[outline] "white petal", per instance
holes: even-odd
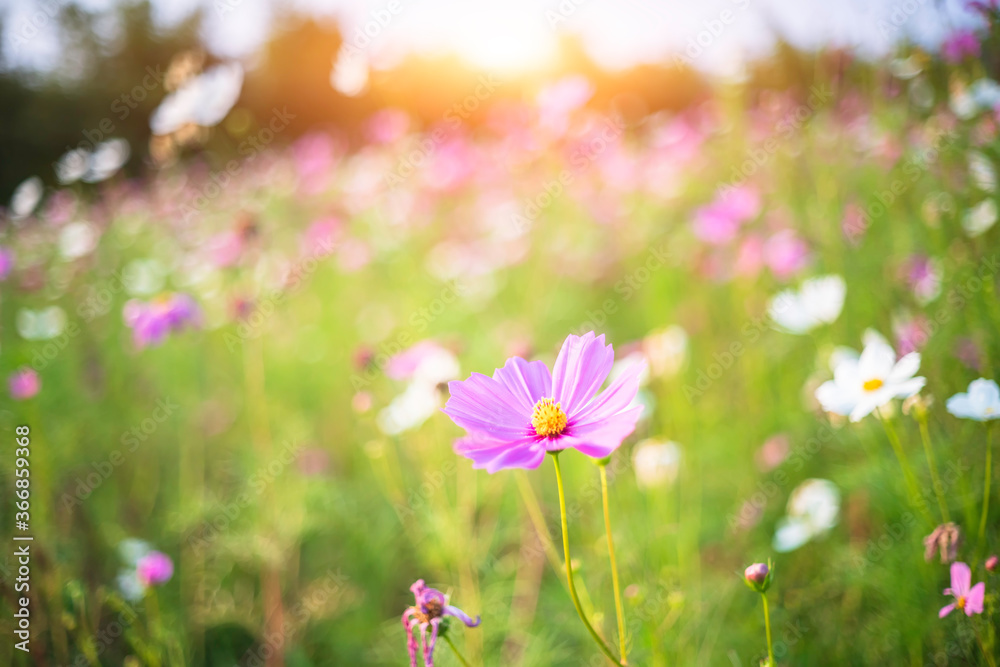
[[[949,398],[946,403],[946,409],[954,416],[961,418],[980,419],[980,415],[975,410],[970,399],[968,394],[964,393],[958,393]]]
[[[774,550],[780,553],[785,553],[797,549],[809,541],[813,535],[812,529],[808,522],[800,518],[792,517],[785,517],[778,521],[772,543]]]
[[[920,354],[916,352],[911,352],[896,362],[894,366],[886,379],[886,383],[898,383],[912,378],[919,369],[921,358]]]

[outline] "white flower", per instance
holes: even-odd
[[[243,85],[243,68],[239,63],[230,62],[218,65],[187,81],[177,90],[166,97],[150,117],[150,127],[154,135],[168,135],[190,123],[204,127],[213,127],[223,120],[238,100]]]
[[[664,486],[673,483],[677,477],[681,459],[681,450],[678,444],[670,441],[665,442],[652,439],[648,439],[639,443],[633,452],[633,464],[637,482],[640,487],[649,488]]]
[[[28,216],[34,211],[43,196],[44,190],[44,186],[40,178],[34,176],[27,179],[18,185],[13,194],[10,201],[10,214],[12,219],[18,220]]]
[[[885,339],[876,332],[869,330],[864,337],[865,347],[859,358],[854,359],[842,354],[834,369],[834,379],[826,382],[816,390],[815,396],[825,411],[849,417],[852,422],[856,422],[896,398],[908,398],[921,390],[927,381],[922,377],[914,377],[920,366],[920,353],[913,352],[896,361],[895,352]]]
[[[795,550],[810,540],[825,533],[837,523],[840,506],[840,492],[832,482],[822,479],[807,479],[794,490],[790,496],[785,516],[778,522],[772,544],[776,551],[783,553]]]
[[[996,381],[980,378],[970,383],[967,393],[958,393],[949,398],[946,404],[947,410],[956,417],[984,421],[1000,419],[1000,388]]]
[[[351,53],[346,43],[334,60],[330,76],[330,82],[332,87],[343,95],[350,97],[355,97],[367,90],[369,78],[369,67],[366,59],[360,53]]]
[[[823,324],[831,323],[839,317],[844,303],[846,288],[843,278],[837,275],[826,275],[806,280],[798,291],[791,289],[781,292],[771,300],[768,310],[769,315],[778,329],[795,334],[802,334]]]
[[[969,209],[963,214],[961,223],[964,230],[968,236],[973,237],[979,236],[991,228],[996,222],[998,216],[997,205],[992,199],[987,199]]]

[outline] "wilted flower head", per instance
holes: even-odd
[[[631,364],[599,395],[595,395],[611,371],[614,360],[614,347],[605,344],[604,337],[590,332],[583,336],[569,335],[563,345],[552,371],[541,361],[529,362],[514,356],[491,377],[476,373],[466,380],[449,383],[451,395],[443,411],[470,434],[454,443],[456,452],[473,460],[475,468],[485,468],[491,473],[504,468],[538,468],[547,453],[573,448],[593,458],[603,458],[611,454],[633,430],[643,408],[632,405],[638,390],[640,377],[646,366],[644,361]]]
[[[124,317],[126,324],[133,329],[133,339],[137,347],[141,349],[148,346],[155,346],[161,344],[169,333],[180,331],[189,326],[199,326],[201,319],[201,312],[195,300],[186,294],[172,293],[147,302],[131,300],[125,304]]]
[[[980,378],[971,382],[966,393],[958,393],[949,398],[946,404],[947,411],[956,417],[971,419],[978,421],[988,421],[1000,419],[1000,387],[995,380]]]
[[[459,608],[449,605],[447,596],[435,589],[427,587],[422,579],[416,581],[410,588],[415,597],[415,604],[404,611],[401,620],[407,635],[407,644],[412,667],[417,667],[417,652],[422,644],[424,667],[433,667],[433,653],[441,624],[446,616],[457,618],[468,627],[477,627],[480,623],[480,617],[477,616],[475,621]],[[419,644],[414,632],[417,626],[420,630]],[[430,636],[426,633],[430,626]]]
[[[914,377],[920,365],[920,354],[915,352],[906,355],[897,361],[894,350],[880,334],[870,330],[865,335],[865,347],[859,358],[842,357],[834,369],[834,379],[826,382],[817,389],[815,396],[825,411],[849,417],[852,422],[856,422],[896,398],[908,398],[922,389],[926,381],[924,377]]]
[[[946,595],[950,595],[955,598],[955,602],[942,608],[939,613],[939,618],[943,618],[952,612],[956,608],[965,612],[967,616],[983,613],[985,585],[982,581],[971,587],[971,571],[967,564],[960,562],[956,562],[951,565],[951,586],[942,592]]]
[[[15,400],[25,400],[34,397],[40,389],[40,380],[37,372],[33,369],[28,367],[24,367],[11,374],[8,380],[8,384],[11,397]]]
[[[940,561],[945,564],[953,562],[956,558],[958,549],[962,541],[961,531],[956,524],[950,522],[937,526],[932,533],[924,538],[925,554],[925,561],[930,561],[936,552],[940,554]]]

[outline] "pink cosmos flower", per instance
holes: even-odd
[[[149,302],[131,300],[125,304],[123,316],[126,323],[133,331],[133,340],[138,349],[161,344],[169,333],[180,331],[189,326],[198,327],[201,321],[201,311],[194,299],[186,294],[175,293],[162,296]]]
[[[167,582],[172,577],[173,571],[173,564],[171,559],[164,553],[157,551],[151,551],[141,557],[136,564],[136,574],[139,580],[144,586],[159,585]]]
[[[964,610],[967,616],[983,613],[983,606],[985,590],[985,584],[980,582],[970,588],[971,582],[971,571],[967,564],[960,562],[954,562],[951,566],[951,587],[944,590],[942,594],[951,595],[955,598],[955,602],[942,608],[939,613],[939,618],[945,617],[955,609]]]
[[[11,397],[15,400],[26,400],[36,395],[40,389],[40,380],[36,370],[26,367],[15,372],[9,377],[8,384]]]
[[[547,453],[573,448],[591,457],[602,458],[610,455],[635,428],[643,406],[632,406],[646,362],[632,363],[601,395],[595,395],[607,377],[614,362],[613,346],[605,344],[604,336],[589,332],[583,336],[569,335],[563,345],[551,373],[543,362],[512,357],[490,377],[476,372],[467,380],[448,383],[451,395],[443,411],[470,433],[455,442],[455,452],[472,460],[475,468],[484,468],[491,473],[504,468],[537,469]]]
[[[401,620],[407,634],[407,643],[410,659],[411,667],[417,667],[418,641],[413,630],[419,626],[421,634],[420,642],[423,646],[424,667],[433,667],[433,652],[442,620],[446,616],[457,618],[468,627],[476,627],[481,623],[478,615],[475,621],[459,608],[448,604],[448,597],[441,592],[425,585],[424,580],[419,579],[410,588],[415,597],[415,604],[404,611]],[[427,635],[428,625],[431,631],[429,638]]]

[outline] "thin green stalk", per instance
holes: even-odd
[[[583,612],[576,589],[573,576],[569,544],[567,516],[563,483],[558,457],[559,452],[553,452],[552,457],[556,474],[559,498],[564,555],[567,580],[571,597],[578,615],[593,639],[598,646],[611,662],[619,667],[624,667],[614,656],[611,651],[595,630]]]
[[[983,509],[980,521],[978,537],[977,552],[981,549],[984,540],[990,499],[990,492],[992,473],[992,464],[991,460],[992,448],[992,425],[987,426],[987,446],[985,470]]]
[[[943,486],[941,485],[935,459],[930,440],[926,413],[918,409],[917,414],[917,419],[925,453],[927,460],[932,480],[932,484],[935,492],[944,523],[950,522],[950,518],[946,502],[943,495]]]
[[[454,653],[463,666],[470,667],[468,662],[461,653],[452,641],[449,635],[445,634],[443,637],[446,642]]]
[[[767,644],[769,663],[769,667],[777,667],[774,659],[771,635],[771,631],[769,617],[769,612],[766,594],[761,593],[763,603]]]
[[[881,421],[902,469],[912,504],[921,511],[929,525],[934,525],[934,521],[929,511],[919,495],[915,477],[907,460],[899,438],[890,420],[878,410],[878,415]]]
[[[990,652],[986,649],[979,631],[974,621],[970,619],[979,645],[983,654],[987,661],[989,667],[996,667],[996,664]]]
[[[599,465],[601,479],[603,507],[614,594],[619,638],[619,646],[622,664],[627,664],[627,654],[624,612],[620,590],[619,579],[611,527],[607,481],[606,462]]]

